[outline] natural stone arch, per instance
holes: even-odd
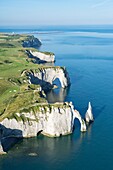
[[[86,130],[86,124],[84,120],[84,118],[83,120],[80,114],[77,110],[74,110],[74,112],[73,110],[74,115],[73,119],[74,117],[73,121],[76,119],[78,119],[80,123],[81,128],[81,132],[87,131]]]
[[[48,85],[50,89],[50,86],[52,89],[54,80],[58,78],[61,84],[61,87],[64,88],[65,88],[70,85],[70,79],[68,73],[66,69],[62,67],[58,67],[59,66],[55,67],[50,67],[38,68],[37,70],[33,70],[29,72],[29,74],[30,82],[33,83],[31,78],[35,77],[33,78],[37,79],[37,85],[38,83],[42,86],[46,85],[45,86],[47,87]]]
[[[62,87],[61,82],[59,78],[60,77],[54,77],[52,83],[52,85],[56,85],[58,87]]]

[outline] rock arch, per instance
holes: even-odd
[[[45,68],[41,68],[36,70],[32,70],[29,74],[30,81],[32,84],[33,82],[34,84],[33,79],[37,80],[36,79],[38,80],[36,82],[35,80],[35,84],[37,82],[37,84],[39,84],[43,87],[44,86],[48,87],[47,86],[50,88],[51,87],[52,89],[54,80],[58,78],[61,84],[61,87],[64,88],[68,87],[70,84],[70,79],[68,73],[66,69],[62,67],[43,67]]]
[[[53,80],[52,84],[57,87],[61,87],[61,83],[59,79],[60,78],[55,78],[55,80]]]
[[[76,117],[79,121],[81,126],[81,130],[80,128],[81,132],[85,132],[86,130],[86,124],[84,120],[84,118],[83,120],[80,114],[77,110],[74,110],[73,114],[74,112],[74,119],[76,119]]]

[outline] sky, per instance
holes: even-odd
[[[64,25],[94,25],[113,24],[113,0],[0,0],[0,26],[13,25]]]

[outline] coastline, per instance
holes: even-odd
[[[16,90],[12,90],[16,93],[11,98],[8,102],[4,108],[4,112],[3,110],[0,117],[1,121],[1,131],[3,131],[2,138],[6,136],[6,138],[9,136],[8,133],[10,134],[13,133],[15,137],[19,135],[20,132],[16,132],[19,131],[18,129],[14,132],[15,125],[10,125],[2,123],[7,117],[9,120],[8,119],[8,123],[10,119],[15,119],[17,121],[19,121],[19,114],[16,114],[15,111],[18,110],[17,113],[21,110],[21,107],[25,108],[27,104],[30,104],[32,107],[33,103],[32,98],[29,100],[32,100],[28,103],[25,97],[22,99],[22,103],[25,102],[26,102],[24,105],[22,104],[21,103],[20,104],[22,92],[27,98],[28,93],[30,97],[31,93],[36,99],[34,101],[35,104],[37,101],[37,100],[41,102],[39,105],[41,104],[42,106],[42,102],[45,102],[46,106],[47,104],[48,106],[45,94],[42,90],[41,86],[39,85],[34,85],[34,87],[30,85],[28,85],[29,83],[29,81],[27,77],[29,77],[27,73],[21,77],[21,73],[19,79],[15,77],[15,78],[8,77],[8,75],[6,71],[7,79],[1,76],[2,85],[5,82],[9,84],[9,89],[10,87],[10,85],[14,86],[14,89],[16,86]],[[1,32],[0,36],[1,40],[0,45],[2,47],[1,52],[3,53],[8,51],[11,49],[12,51],[9,60],[5,61],[5,63],[7,62],[9,66],[10,68],[10,73],[11,71],[11,70],[14,66],[13,65],[15,64],[14,61],[10,61],[11,57],[15,54],[20,57],[21,56],[27,57],[28,56],[24,53],[23,52],[27,49],[33,47],[40,46],[41,44],[38,39],[33,37],[34,36],[29,36],[17,34],[2,34]],[[31,70],[31,65],[36,66],[29,60],[25,60],[26,63]],[[23,113],[21,119],[23,121],[28,121],[27,118],[23,117]],[[17,102],[17,108],[15,108],[14,100],[15,101],[16,103],[16,99],[19,104],[20,102],[19,106]],[[52,53],[46,52],[47,57],[51,57],[51,53],[53,55]],[[40,67],[40,71],[46,67],[44,66],[36,65]],[[9,128],[13,128],[14,129],[10,130],[10,133],[7,131],[7,127],[9,126]],[[26,136],[25,135],[24,137],[36,136],[37,135],[31,134]],[[4,61],[1,61],[2,66],[3,64],[3,70],[4,68]],[[55,67],[50,67],[51,68],[56,70],[57,67],[53,66]],[[38,96],[37,98],[33,95],[35,95],[35,92]],[[29,121],[32,121],[33,118],[29,119]],[[5,125],[6,127],[3,128],[2,125]],[[59,103],[58,106],[63,105]],[[50,136],[56,136],[50,134]],[[8,93],[13,91],[10,90]],[[23,54],[18,54],[21,52]],[[14,101],[12,103],[12,98]],[[18,72],[22,72],[24,71],[20,71]],[[20,135],[22,137],[24,135]],[[49,67],[48,66],[47,68],[49,69]],[[66,71],[65,76],[67,73]],[[4,94],[3,90],[2,93]],[[11,65],[12,65],[11,68],[10,65]],[[25,100],[24,102],[24,98],[25,98]],[[32,102],[31,104],[29,103]],[[11,112],[10,110],[11,107]],[[48,133],[43,133],[46,134]]]
[[[8,84],[14,88],[17,90],[13,89],[14,95],[11,94],[12,90],[8,91],[10,96],[8,100],[6,92],[6,99],[8,102],[3,106],[0,118],[1,124],[2,138],[6,137],[10,137],[12,134],[16,137],[20,136],[22,138],[37,136],[40,132],[44,135],[51,137],[58,137],[63,135],[67,135],[72,133],[74,128],[74,119],[77,118],[80,122],[81,128],[81,132],[85,132],[87,129],[85,122],[78,111],[74,110],[74,105],[70,102],[59,102],[52,104],[48,103],[45,92],[53,88],[58,87],[53,84],[54,80],[58,78],[61,84],[61,88],[65,88],[70,86],[70,80],[69,75],[65,67],[55,66],[46,66],[41,63],[35,65],[32,59],[36,54],[39,59],[46,62],[53,62],[53,58],[51,58],[54,54],[50,52],[29,53],[28,50],[36,51],[36,49],[31,47],[41,46],[41,44],[38,39],[33,36],[24,35],[16,34],[1,34],[1,38],[2,40],[0,44],[2,46],[1,53],[5,56],[10,50],[11,52],[9,59],[0,62],[3,67],[3,71],[6,71],[6,78],[1,77],[2,87],[4,87],[4,83]],[[13,66],[15,70],[15,64],[17,64],[17,58],[20,63],[20,65],[18,65],[18,69],[19,73],[15,75],[12,71]],[[11,69],[7,71],[7,66]],[[21,69],[21,64],[21,62],[23,65]],[[30,55],[34,55],[32,58]],[[28,58],[31,58],[29,61]],[[5,64],[6,66],[4,70]],[[12,75],[8,73],[12,73]],[[88,121],[90,122],[90,118]],[[4,104],[4,97],[3,102]]]

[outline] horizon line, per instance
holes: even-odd
[[[29,24],[31,25],[0,25],[0,27],[27,27],[27,26],[31,27],[36,26],[34,27],[39,26],[37,27],[44,26],[113,26],[113,24],[47,24],[49,25],[45,24],[41,24],[37,25],[33,24],[34,25]]]

